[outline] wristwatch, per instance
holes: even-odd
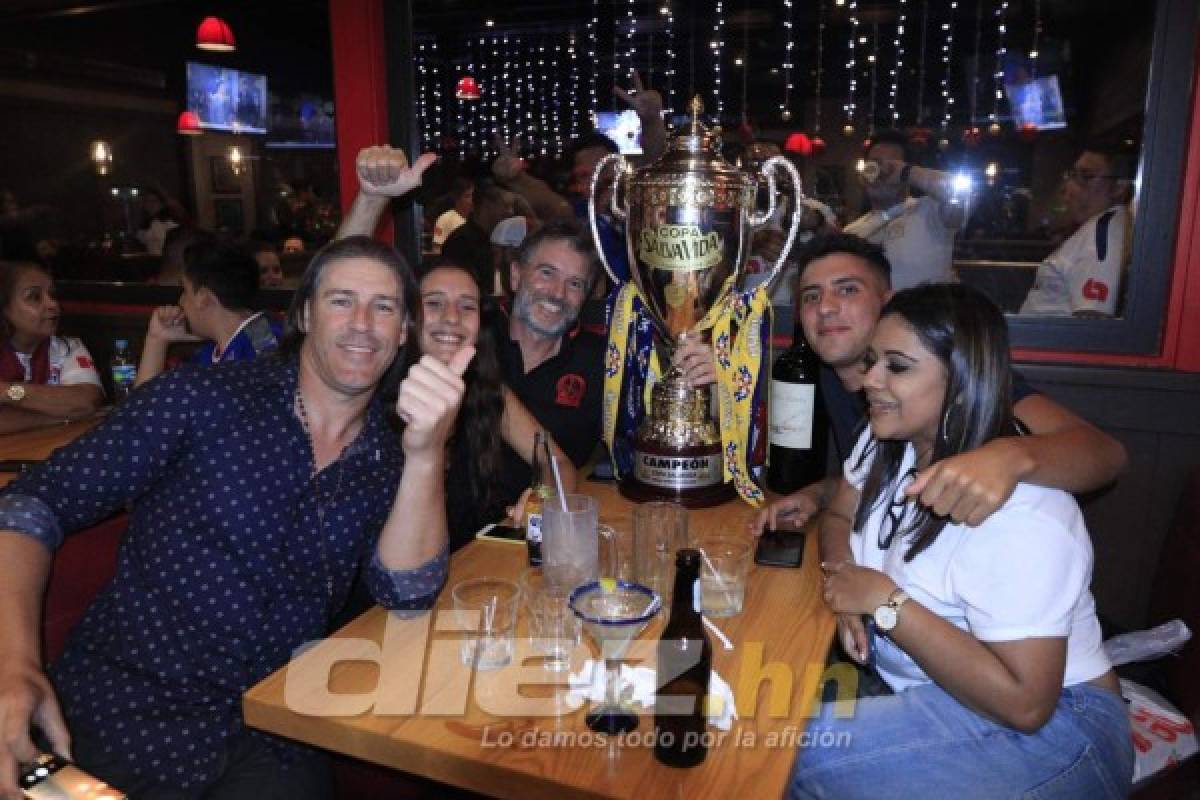
[[[876,627],[881,631],[887,633],[894,629],[898,623],[898,614],[902,605],[911,598],[903,589],[897,588],[889,597],[887,601],[875,609],[873,616]]]
[[[11,383],[5,392],[8,400],[15,403],[18,403],[24,399],[26,395],[26,390],[24,385],[19,383]]]

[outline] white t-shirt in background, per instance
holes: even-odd
[[[926,195],[919,198],[910,198],[886,210],[872,210],[852,222],[844,228],[843,233],[856,235],[882,247],[892,267],[891,284],[897,290],[912,287],[927,282],[951,282],[956,280],[953,268],[953,247],[957,229],[945,226],[941,214],[941,203],[931,196]]]
[[[903,497],[904,481],[893,496],[873,510],[862,532],[851,534],[851,547],[857,564],[885,572],[918,603],[981,641],[1011,641],[1037,637],[1066,637],[1067,652],[1063,686],[1076,685],[1101,675],[1110,670],[1090,589],[1094,551],[1078,505],[1068,492],[1020,483],[1009,500],[977,528],[948,523],[933,543],[907,563],[904,558],[911,541],[902,533],[895,535],[887,548],[880,547],[881,537],[889,531],[888,510],[901,519],[899,529],[903,532],[917,509],[915,502]],[[931,681],[924,671],[887,636],[876,633],[872,640],[879,675],[897,692]],[[861,491],[874,456],[869,455],[858,469],[853,468],[873,441],[869,428],[861,436],[843,470],[847,480]],[[914,464],[914,450],[909,444],[902,465],[901,476]]]
[[[1067,316],[1079,311],[1090,311],[1108,315],[1115,314],[1119,295],[1121,274],[1125,259],[1127,233],[1131,222],[1126,206],[1118,205],[1090,218],[1039,265],[1034,283],[1020,309],[1021,314]]]
[[[46,385],[74,385],[87,383],[102,386],[101,378],[88,351],[79,338],[54,336],[50,339],[48,347],[48,373]],[[15,353],[25,372],[25,381],[32,381],[32,360],[31,355],[19,351]]]

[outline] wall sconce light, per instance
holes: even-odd
[[[245,168],[245,157],[238,146],[231,146],[227,154],[233,175],[241,175]]]
[[[97,174],[103,176],[109,173],[113,160],[113,155],[111,147],[104,141],[100,140],[96,140],[89,146],[90,157],[96,170]]]

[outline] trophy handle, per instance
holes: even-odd
[[[802,217],[800,200],[804,197],[800,175],[793,164],[785,156],[777,155],[766,160],[762,166],[762,171],[768,181],[769,203],[768,209],[762,214],[749,214],[749,221],[752,227],[757,228],[766,223],[775,212],[776,204],[776,181],[774,172],[775,168],[783,168],[790,176],[793,183],[795,208],[784,245],[777,261],[773,266],[765,283],[769,289],[781,272],[794,244]]]
[[[613,186],[610,207],[614,216],[623,221],[626,217],[626,210],[619,207],[617,201],[622,179],[625,174],[623,157],[619,154],[610,154],[599,161],[593,171],[589,187],[588,204],[588,218],[593,238],[600,261],[606,272],[616,286],[623,282],[617,277],[608,262],[604,252],[598,229],[595,200],[601,174],[608,164],[617,162],[618,166]]]

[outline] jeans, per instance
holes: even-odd
[[[788,786],[788,798],[969,798],[981,800],[993,798],[1125,798],[1130,790],[1134,759],[1128,713],[1123,700],[1113,693],[1085,683],[1063,689],[1053,717],[1036,733],[1024,734],[991,721],[970,710],[932,682],[894,695],[858,700],[852,718],[834,718],[832,704],[823,704],[820,716],[809,724],[807,744],[798,751]]]
[[[104,755],[100,742],[85,733],[73,731],[72,754],[81,768],[122,791],[132,800],[329,800],[333,794],[332,772],[329,757],[318,750],[288,765],[281,763],[263,737],[252,735],[244,729],[228,739],[222,775],[210,785],[185,789],[156,782],[152,779],[138,778],[124,763]]]

